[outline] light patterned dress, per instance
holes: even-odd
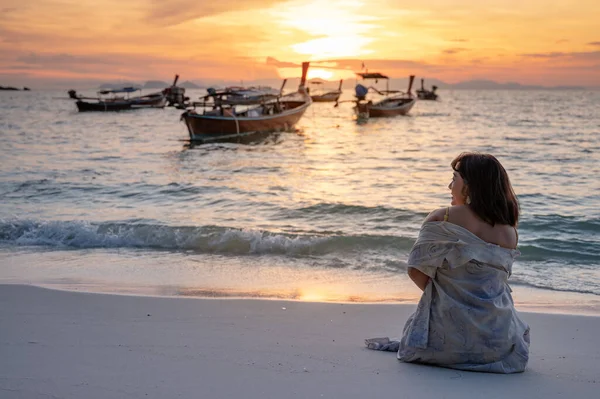
[[[398,357],[401,361],[423,363],[464,370],[500,373],[514,373],[524,371],[528,360],[529,344],[529,326],[520,319],[515,309],[507,281],[512,271],[512,264],[519,252],[485,242],[463,227],[447,222],[428,222],[423,225],[409,256],[408,265],[419,270],[431,278],[425,289],[415,312],[406,322],[401,340],[395,342],[383,337],[365,341],[370,349],[398,351]]]

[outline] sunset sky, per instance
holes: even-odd
[[[310,77],[320,77],[332,80],[353,77],[364,62],[368,69],[399,77],[415,74],[420,77],[436,78],[451,83],[474,79],[485,79],[526,84],[600,86],[600,0],[437,0],[431,1],[383,0],[355,1],[201,0],[0,0],[0,85],[56,86],[70,81],[143,81],[152,79],[170,81],[176,72],[182,79],[203,82],[214,80],[246,81],[298,76],[300,61],[311,61]]]

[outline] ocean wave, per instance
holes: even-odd
[[[146,219],[110,222],[17,220],[0,220],[0,246],[27,247],[34,246],[46,250],[113,248],[117,249],[152,250],[198,254],[216,254],[228,256],[281,256],[298,259],[302,264],[325,268],[362,270],[366,272],[389,273],[405,272],[407,267],[406,260],[415,238],[405,236],[361,234],[351,235],[336,231],[309,231],[293,233],[209,225],[201,226],[173,226]],[[567,242],[557,241],[520,245],[522,256],[518,258],[520,271],[511,277],[511,284],[523,285],[548,290],[600,295],[600,290],[592,278],[581,277],[586,269],[594,272],[598,257],[589,251],[595,248],[589,245],[586,251],[566,248]],[[564,269],[580,276],[579,280],[565,280]],[[558,265],[566,266],[557,270],[548,262],[558,258]],[[545,265],[542,269],[549,272],[539,272],[540,265]]]
[[[379,206],[373,206],[351,205],[340,203],[318,203],[309,206],[292,209],[282,209],[281,212],[286,218],[307,218],[337,215],[352,216],[364,216],[398,222],[407,221],[413,221],[420,224],[427,214],[410,211],[391,207]]]
[[[385,235],[349,235],[313,232],[309,233],[288,233],[215,226],[172,226],[134,221],[93,223],[84,221],[52,221],[46,222],[27,220],[8,221],[3,219],[0,223],[0,243],[21,246],[41,246],[82,249],[87,248],[140,248],[207,253],[219,253],[235,255],[256,254],[273,254],[297,256],[309,256],[336,253],[354,253],[358,251],[399,250],[408,252],[414,240],[410,238]]]
[[[538,282],[525,281],[525,280],[512,277],[509,285],[516,285],[523,286],[557,292],[567,292],[583,294],[589,294],[596,295],[600,296],[600,289],[594,287],[586,286],[574,287],[576,286],[563,287],[557,286],[551,281],[545,280],[543,283],[542,281]]]
[[[597,243],[589,242],[577,242],[573,240],[566,241],[554,240],[534,240],[527,243],[520,244],[518,248],[521,253],[521,260],[528,261],[537,261],[560,260],[567,264],[581,264],[598,263],[600,256]]]
[[[536,232],[551,232],[554,234],[562,232],[585,232],[600,233],[600,219],[591,217],[589,218],[552,214],[550,215],[535,215],[532,217],[522,221],[519,226],[520,229]]]

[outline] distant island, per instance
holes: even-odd
[[[585,90],[585,87],[577,86],[554,86],[550,87],[534,85],[524,85],[514,82],[500,83],[488,80],[473,80],[461,82],[454,84],[448,84],[442,81],[432,80],[429,83],[426,79],[426,83],[435,84],[435,82],[439,82],[438,86],[441,88],[450,89],[486,90]]]
[[[134,87],[140,89],[164,89],[171,86],[173,84],[164,81],[154,80],[150,80],[141,85],[139,83],[129,82],[108,83],[104,83],[98,86],[98,89],[104,90],[109,89],[113,89],[125,87]],[[182,87],[188,89],[199,89],[203,87],[193,82],[189,81],[184,81],[176,86]]]
[[[441,90],[593,90],[599,88],[593,87],[571,86],[564,85],[562,86],[551,86],[525,85],[514,82],[501,83],[490,80],[481,79],[464,81],[456,83],[449,83],[433,78],[424,77],[425,80],[424,84],[426,88],[430,88],[433,84]],[[135,87],[141,89],[157,89],[161,90],[171,86],[171,82],[156,80],[149,80],[142,84],[128,81],[124,82],[104,83],[97,87],[102,90],[126,87]],[[222,80],[202,82],[201,85],[188,80],[176,85],[188,89],[201,89],[209,87],[217,87],[236,86],[241,84],[239,82]],[[246,86],[262,86],[279,87],[283,79],[265,79],[261,80],[244,82]],[[390,78],[388,87],[403,90],[407,87],[408,82],[408,78]],[[346,90],[352,90],[357,82],[362,81],[359,79],[345,79],[343,87]],[[299,82],[299,78],[289,78],[286,87],[289,88],[298,86]],[[318,78],[308,81],[334,85],[340,81],[328,81]],[[417,76],[413,86],[413,90],[420,88],[421,84],[420,82],[421,76]],[[2,90],[19,90],[12,88],[2,88]]]
[[[26,87],[24,87],[21,89],[15,87],[7,86],[0,86],[0,90],[9,91],[22,91],[20,90],[26,91],[30,91],[30,88]]]
[[[150,81],[147,81],[143,86],[144,89],[163,89],[170,86],[170,84],[163,81],[154,80]]]
[[[199,85],[198,85],[190,81],[185,81],[178,86],[188,89],[199,89],[204,87]]]

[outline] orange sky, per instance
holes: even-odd
[[[398,0],[340,1],[216,0],[0,0],[0,84],[51,86],[68,81],[159,80],[169,81],[176,72],[182,79],[200,82],[218,79],[251,81],[300,74],[297,64],[305,60],[312,61],[311,76],[335,79],[352,77],[364,62],[371,72],[377,70],[394,77],[403,77],[409,74],[451,82],[474,79],[490,79],[500,82],[515,81],[523,84],[600,86],[600,0],[452,0],[416,1]]]

